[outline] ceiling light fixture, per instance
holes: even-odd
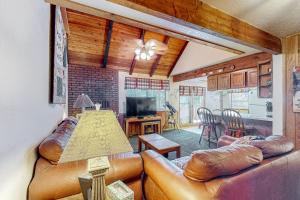
[[[154,54],[155,53],[153,49],[152,49],[155,45],[154,43],[150,43],[141,47],[137,47],[135,50],[136,58],[138,60],[150,60],[151,58]]]
[[[155,39],[151,39],[146,42],[142,39],[138,39],[140,40],[137,40],[137,46],[135,50],[135,55],[136,53],[135,59],[140,60],[150,60],[155,54],[159,54],[161,55],[165,54],[168,49],[168,47],[165,41],[163,42],[159,41]]]

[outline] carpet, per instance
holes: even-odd
[[[201,144],[199,144],[199,141],[200,135],[195,133],[183,130],[182,129],[179,133],[177,130],[173,130],[169,131],[164,131],[161,135],[166,138],[177,143],[181,145],[181,157],[190,155],[193,151],[203,149],[209,149],[208,144],[208,142],[204,139],[203,138]],[[137,152],[138,148],[137,141],[137,136],[132,136],[129,140],[135,152]],[[171,152],[167,158],[171,160],[176,158],[176,154],[175,152]],[[216,148],[216,144],[212,143],[210,148]]]

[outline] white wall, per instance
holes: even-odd
[[[179,98],[179,86],[192,86],[207,87],[207,77],[201,77],[199,78],[191,79],[183,81],[177,82],[173,82],[171,78],[170,84],[169,101],[179,112],[179,106],[180,102]]]
[[[284,125],[283,126],[284,118],[284,101],[285,97],[284,86],[284,74],[285,74],[283,62],[283,58],[282,54],[278,55],[273,55],[273,134],[276,134],[283,135]]]
[[[218,49],[197,43],[193,42],[189,42],[183,53],[176,64],[176,65],[171,75],[179,74],[182,73],[194,70],[199,69],[199,67],[205,67],[219,63],[221,63],[235,58],[240,57],[240,56],[230,52]]]
[[[0,175],[1,179],[0,188],[0,200],[25,200],[28,184],[32,176],[33,167],[36,159],[36,147],[44,137],[48,135],[52,130],[57,122],[62,118],[64,111],[64,106],[56,105],[49,105],[48,101],[49,83],[49,5],[42,1],[27,1],[8,0],[4,1],[0,1],[0,105],[0,133],[1,137],[0,144]]]

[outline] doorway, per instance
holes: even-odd
[[[199,123],[199,121],[197,113],[197,109],[200,107],[204,106],[204,89],[201,87],[183,86],[182,85],[180,89],[179,108],[179,114],[180,122],[181,126],[189,126],[194,125]]]

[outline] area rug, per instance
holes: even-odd
[[[203,149],[209,149],[208,144],[208,143],[204,138],[202,141],[200,145],[199,142],[200,134],[198,134],[191,132],[183,130],[180,130],[180,132],[176,130],[171,130],[173,131],[166,131],[162,133],[162,136],[181,145],[181,157],[190,155],[193,151]],[[137,136],[134,136],[129,139],[131,144],[134,149],[135,152],[139,151],[138,150],[137,140]],[[167,158],[171,160],[176,158],[176,154],[175,152],[171,152]],[[216,148],[216,145],[212,142],[210,148]]]

